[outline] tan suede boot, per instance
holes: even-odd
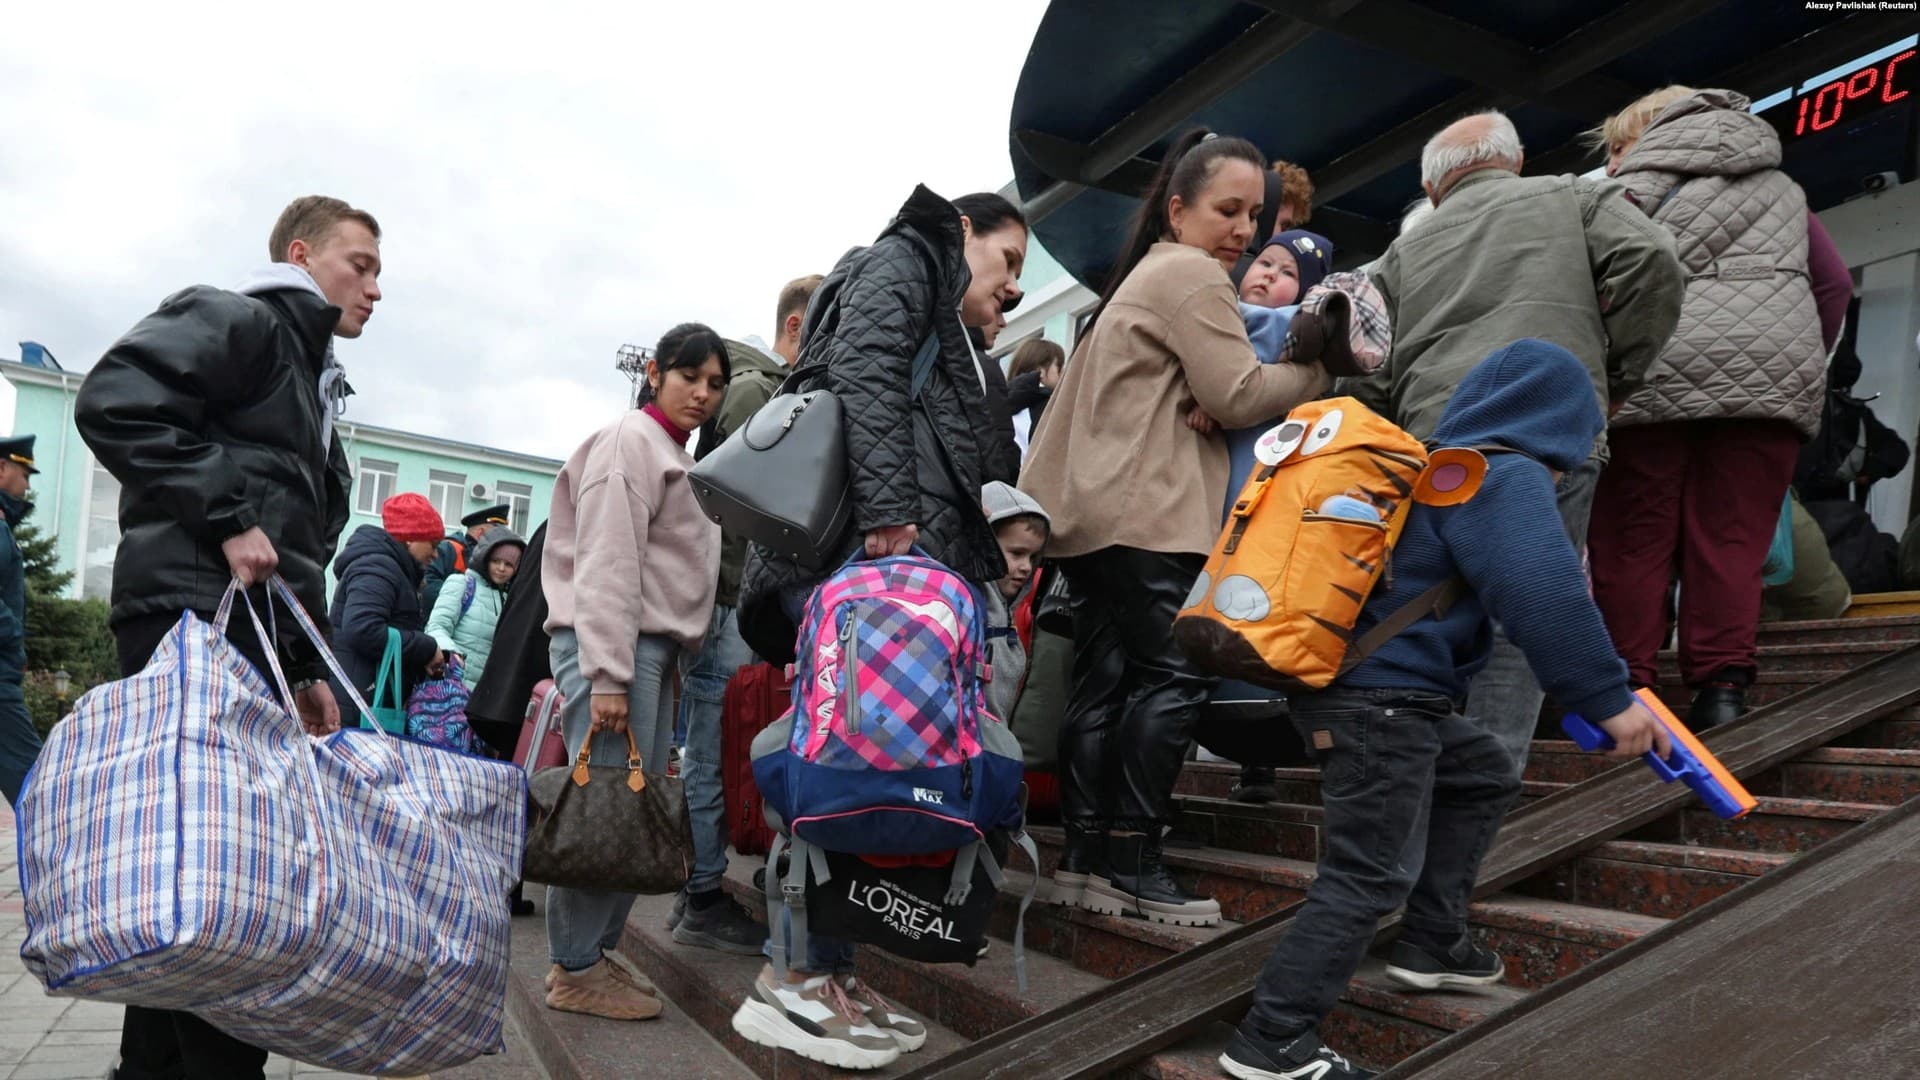
[[[609,966],[610,972],[614,978],[650,996],[657,997],[661,996],[657,987],[649,977],[632,966],[631,962],[616,954],[603,954],[603,961]],[[554,985],[556,976],[564,970],[558,963],[552,965],[544,978],[544,989],[551,991]]]
[[[584,972],[572,973],[561,970],[554,975],[552,987],[547,991],[546,1002],[549,1008],[619,1020],[645,1020],[657,1017],[663,1008],[660,1000],[641,991],[615,975],[609,961],[605,958]]]

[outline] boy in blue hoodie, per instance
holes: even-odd
[[[1489,985],[1504,977],[1500,956],[1473,944],[1466,923],[1477,868],[1521,787],[1500,740],[1457,711],[1491,647],[1491,619],[1499,619],[1556,702],[1599,723],[1614,739],[1616,758],[1669,750],[1666,733],[1630,693],[1627,670],[1613,648],[1557,513],[1553,487],[1558,475],[1586,460],[1605,423],[1589,374],[1577,359],[1558,346],[1528,338],[1491,353],[1457,388],[1435,433],[1434,445],[1494,447],[1481,489],[1469,502],[1450,508],[1415,506],[1393,554],[1393,584],[1370,597],[1354,629],[1356,637],[1433,586],[1455,576],[1466,586],[1443,617],[1421,619],[1320,693],[1290,695],[1293,720],[1322,773],[1326,851],[1305,903],[1262,970],[1252,1007],[1219,1063],[1240,1080],[1323,1080],[1371,1076],[1323,1045],[1315,1032],[1363,960],[1379,919],[1405,904],[1401,935],[1390,953],[1387,975],[1400,984],[1421,989]]]

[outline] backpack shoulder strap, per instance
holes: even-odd
[[[478,578],[469,572],[466,576],[465,587],[459,613],[464,617],[476,599],[478,583]]]
[[[911,370],[910,399],[917,398],[921,393],[931,374],[938,356],[938,332],[931,332],[914,357]]]
[[[1418,595],[1380,621],[1351,645],[1340,669],[1341,676],[1352,670],[1389,641],[1429,615],[1441,619],[1459,598],[1466,585],[1459,576],[1452,576]]]

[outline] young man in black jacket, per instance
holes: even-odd
[[[288,205],[268,240],[272,262],[235,291],[197,285],[172,295],[112,346],[86,377],[75,401],[76,426],[97,459],[121,483],[120,542],[114,566],[111,617],[123,675],[140,671],[185,609],[210,619],[233,578],[249,587],[257,609],[268,601],[262,583],[278,571],[325,633],[327,629],[324,569],[349,514],[347,461],[333,425],[349,389],[332,354],[332,337],[358,338],[380,297],[379,225],[371,215],[337,199],[308,195]],[[189,1013],[127,1007],[116,1080],[258,1080],[268,1053],[227,1035]],[[285,618],[276,647],[294,684],[300,721],[312,735],[336,731],[341,718],[318,655]],[[244,616],[232,620],[228,636],[240,653],[264,671],[266,650]]]

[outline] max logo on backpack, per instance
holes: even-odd
[[[1415,598],[1357,638],[1352,631],[1376,583],[1391,579],[1391,553],[1414,505],[1451,506],[1467,502],[1478,490],[1488,467],[1482,451],[1499,447],[1429,449],[1352,397],[1311,402],[1296,409],[1256,444],[1257,467],[1236,499],[1223,532],[1172,627],[1176,641],[1194,662],[1218,674],[1282,691],[1321,690],[1388,640],[1428,614],[1444,614],[1462,587],[1457,580],[1445,581]]]
[[[793,930],[785,942],[774,933],[775,966],[783,970],[788,949],[804,954],[807,913],[831,902],[857,903],[890,872],[894,895],[906,876],[924,881],[932,867],[944,878],[943,889],[921,900],[952,911],[924,910],[916,918],[881,920],[881,927],[907,928],[901,939],[868,940],[897,953],[909,947],[923,958],[971,962],[984,938],[991,888],[982,905],[974,887],[978,872],[996,889],[1003,879],[987,840],[1010,833],[1034,855],[1023,832],[1023,757],[1016,737],[986,706],[987,661],[984,601],[972,584],[917,549],[909,555],[848,562],[813,592],[800,629],[791,713],[762,732],[752,745],[753,773],[778,838],[768,864],[777,870],[782,846],[790,846],[789,866],[775,896],[777,872],[768,874],[769,901],[783,900]],[[837,867],[869,884],[862,892],[843,880],[830,889],[808,889],[834,880]],[[951,955],[923,951],[951,941]],[[936,919],[948,932],[925,935]]]

